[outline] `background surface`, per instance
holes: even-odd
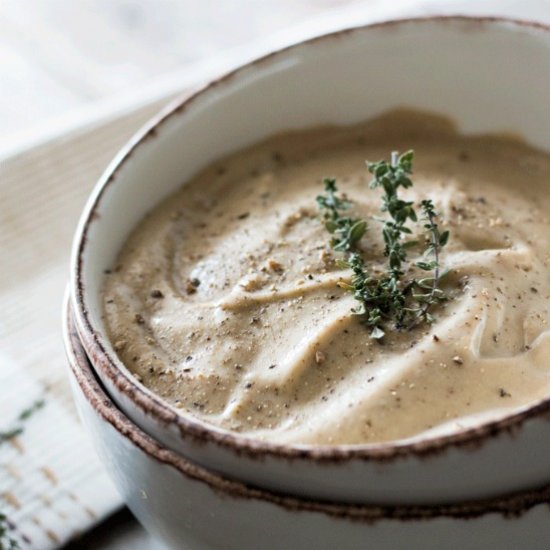
[[[257,38],[301,22],[332,8],[358,4],[361,0],[0,0],[0,148],[24,139],[32,131],[46,128],[60,118],[102,100],[125,94],[147,84],[152,80],[183,69],[189,65],[225,50],[249,43]]]
[[[74,414],[68,392],[59,328],[60,304],[67,275],[67,258],[75,222],[92,185],[120,145],[174,93],[211,76],[224,67],[265,49],[265,40],[282,34],[293,39],[334,28],[400,16],[461,13],[484,15],[504,15],[550,21],[550,0],[0,0],[0,237],[0,312],[0,348],[15,373],[27,375],[48,393],[49,405],[30,431],[26,442],[31,450],[49,440],[46,421],[55,403],[64,419]],[[150,549],[156,546],[127,511],[121,511],[69,546],[75,549]],[[37,525],[45,532],[53,530],[52,511],[58,513],[57,524],[63,519],[60,511],[62,490],[75,489],[76,477],[66,474],[57,487],[47,486],[42,494],[30,480],[33,492],[24,493],[21,481],[10,480],[24,506],[8,510],[17,524],[26,525],[40,517],[44,524]],[[0,461],[0,509],[7,503],[2,468],[12,460],[22,461],[17,449],[8,448]],[[87,471],[78,463],[78,474],[95,485],[103,473],[99,464],[91,462]],[[1,380],[8,374],[0,354],[0,421],[10,413]],[[58,447],[54,458],[67,458],[68,464],[57,461],[61,474],[74,467],[71,454]],[[33,476],[41,462],[29,461],[28,470]],[[109,494],[111,510],[120,504],[118,497]],[[108,495],[93,495],[95,503],[105,503]],[[44,501],[40,508],[30,509],[37,501],[36,493]],[[55,495],[48,503],[44,495]],[[83,530],[92,522],[81,522]],[[12,391],[21,394],[21,386]]]

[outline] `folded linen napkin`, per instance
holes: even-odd
[[[57,547],[94,525],[121,506],[122,502],[104,472],[76,415],[69,390],[60,332],[61,302],[68,275],[68,259],[72,236],[78,216],[93,185],[116,151],[138,127],[180,90],[211,75],[276,47],[319,33],[392,17],[444,13],[494,14],[516,16],[550,22],[550,2],[546,0],[488,0],[484,3],[461,1],[403,1],[390,3],[372,0],[331,11],[304,25],[268,38],[252,47],[235,51],[181,74],[171,76],[138,97],[130,98],[118,114],[107,108],[96,122],[1,160],[0,167],[0,338],[0,549],[12,539],[24,548],[46,549]],[[32,414],[21,421],[17,416],[37,403]],[[11,438],[2,438],[2,434],[21,428],[21,433]]]
[[[0,432],[5,433],[21,427],[23,432],[7,441],[0,440],[0,509],[9,520],[9,536],[23,547],[38,549],[54,548],[95,524],[123,503],[102,468],[76,414],[69,389],[66,364],[61,339],[61,303],[68,276],[68,258],[72,235],[79,213],[93,184],[118,148],[143,122],[160,108],[157,102],[93,128],[63,137],[2,161],[0,183],[0,256],[2,260],[0,277]],[[17,417],[40,399],[45,404],[27,419],[20,422]]]

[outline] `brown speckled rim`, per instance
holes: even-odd
[[[435,23],[442,25],[459,24],[475,29],[487,25],[500,25],[528,31],[550,32],[550,26],[541,23],[496,17],[435,16],[422,18],[403,19],[350,28],[307,40],[269,54],[232,71],[174,102],[142,128],[122,149],[103,175],[87,205],[80,222],[73,246],[70,287],[78,328],[82,343],[96,371],[126,396],[145,414],[158,420],[160,424],[177,426],[183,439],[191,439],[198,443],[213,443],[234,453],[260,459],[269,456],[288,459],[304,459],[325,462],[336,462],[346,460],[378,461],[382,462],[411,457],[427,457],[439,454],[451,448],[477,449],[494,437],[517,433],[528,419],[550,418],[550,398],[504,418],[456,433],[403,444],[388,443],[364,445],[310,446],[287,445],[260,441],[218,428],[177,412],[159,397],[141,384],[112,356],[103,344],[99,333],[92,324],[86,306],[83,276],[83,259],[90,226],[99,220],[98,212],[105,189],[116,183],[117,173],[144,142],[155,137],[165,124],[174,117],[184,114],[197,98],[213,89],[217,89],[237,77],[244,71],[272,60],[296,48],[337,39],[349,34],[383,28],[394,29],[405,25]]]
[[[64,310],[63,328],[65,347],[71,372],[85,398],[102,420],[110,424],[118,433],[152,460],[173,468],[186,478],[205,484],[212,490],[227,498],[260,501],[278,506],[290,512],[297,511],[316,512],[343,519],[371,523],[383,520],[419,521],[446,517],[456,519],[473,519],[492,513],[508,518],[517,518],[539,504],[550,504],[550,485],[502,497],[455,504],[439,505],[403,506],[353,505],[303,499],[271,492],[249,486],[239,482],[226,479],[194,464],[162,446],[143,432],[120,411],[103,390],[84,351],[74,324],[74,317],[67,299]]]

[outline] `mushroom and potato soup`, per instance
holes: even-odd
[[[105,320],[114,350],[137,379],[175,408],[213,425],[248,436],[286,444],[358,444],[398,440],[449,433],[519,410],[550,396],[550,156],[508,136],[461,136],[446,118],[401,109],[352,127],[329,126],[281,134],[212,164],[149,213],[133,231],[107,276],[104,289]],[[364,162],[389,158],[392,151],[414,150],[413,185],[399,189],[400,207],[415,202],[418,221],[407,219],[408,231],[387,236],[385,228],[399,227],[391,217],[387,187],[369,188],[372,177]],[[447,230],[434,262],[433,227],[420,212],[423,199],[433,205],[438,238]],[[334,239],[358,220],[364,221],[347,248]],[[407,260],[392,266],[387,261],[395,243]],[[323,178],[334,177],[338,194],[324,195]],[[423,276],[422,294],[405,286]],[[361,259],[360,270],[354,274],[349,258]],[[344,218],[340,234],[331,216]],[[419,299],[414,308],[399,299],[409,300]],[[402,322],[405,309],[413,322]],[[356,291],[370,287],[368,296]]]

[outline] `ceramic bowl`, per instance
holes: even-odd
[[[139,383],[119,361],[106,334],[102,316],[102,286],[105,269],[110,267],[129,233],[149,209],[212,161],[279,131],[327,123],[346,124],[364,120],[401,105],[449,115],[463,132],[514,132],[541,149],[550,150],[550,111],[548,104],[550,85],[550,29],[544,26],[506,20],[453,17],[407,20],[356,28],[310,40],[272,54],[224,76],[183,99],[155,118],[126,145],[107,169],[86,206],[74,242],[70,291],[80,337],[97,373],[116,405],[138,426],[167,447],[220,474],[262,487],[320,499],[354,502],[437,503],[489,497],[550,482],[550,398],[504,418],[450,435],[408,442],[357,446],[285,446],[256,441],[208,425],[171,407]]]
[[[444,506],[365,506],[320,502],[254,489],[238,482],[231,481],[197,466],[161,445],[142,431],[119,410],[100,385],[84,351],[69,314],[65,321],[65,344],[70,367],[72,389],[82,419],[90,433],[96,448],[119,491],[134,514],[150,533],[171,548],[241,550],[256,549],[269,550],[313,548],[320,550],[375,548],[379,550],[482,549],[524,548],[543,549],[550,538],[550,486],[499,499]]]

